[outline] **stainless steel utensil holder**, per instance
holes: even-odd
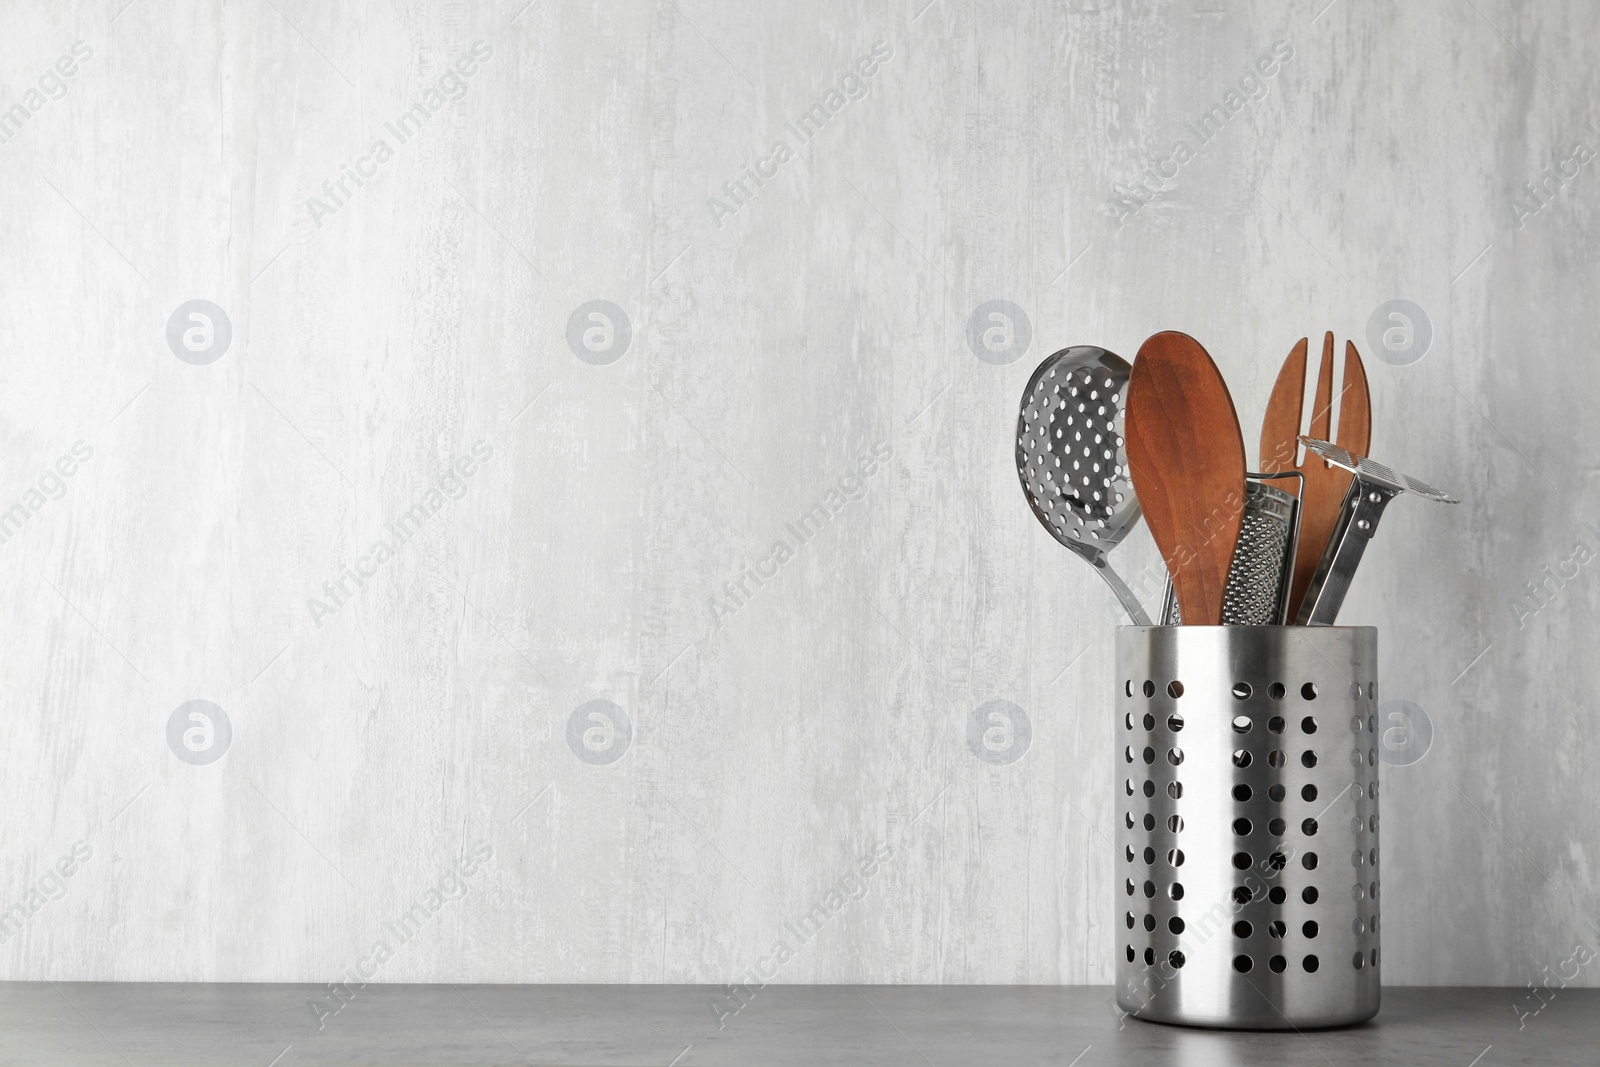
[[[1117,1003],[1125,1012],[1146,1020],[1195,1026],[1265,1030],[1349,1025],[1375,1016],[1380,1004],[1378,786],[1376,699],[1377,631],[1370,627],[1206,626],[1123,626],[1117,637],[1116,812]]]

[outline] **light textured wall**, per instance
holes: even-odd
[[[1369,352],[1376,457],[1465,496],[1456,510],[1403,499],[1392,507],[1344,616],[1382,626],[1382,694],[1423,708],[1435,735],[1425,759],[1383,770],[1386,981],[1523,984],[1594,943],[1596,578],[1595,287],[1600,9],[1573,1],[1066,3],[740,4],[684,0],[335,3],[34,2],[7,4],[0,39],[0,105],[28,112],[0,149],[0,509],[23,504],[0,551],[2,898],[23,906],[0,953],[1,978],[330,980],[357,966],[383,980],[710,982],[762,967],[780,981],[1107,983],[1113,951],[1112,596],[1030,516],[1015,481],[1010,434],[1021,389],[1037,359],[1072,342],[1132,353],[1150,331],[1182,328],[1206,343],[1230,380],[1251,442],[1277,366],[1296,338],[1331,328]],[[1374,310],[1396,298],[1424,309],[1432,343],[1406,366],[1380,360],[1366,339]],[[427,521],[341,607],[323,590],[417,503]],[[214,362],[168,339],[169,318],[197,298],[222,309],[232,339]],[[974,355],[968,318],[993,299],[1026,313],[1029,347]],[[481,41],[493,52],[405,144],[388,128]],[[1208,141],[1188,127],[1277,49],[1279,59]],[[984,748],[974,709],[998,699],[1022,708],[1008,752]],[[213,701],[232,731],[191,753],[176,710]],[[582,345],[591,300],[621,309],[609,363]],[[79,40],[89,50],[58,99],[26,95]],[[880,59],[859,100],[826,95],[878,43]],[[1143,530],[1115,558],[1132,575],[1158,565]],[[786,124],[819,103],[841,105],[805,144]],[[722,189],[749,167],[771,174],[741,206]],[[337,202],[323,188],[358,164],[369,176]],[[827,520],[804,542],[788,526],[820,502]],[[798,924],[817,901],[841,905],[812,937]],[[1543,567],[1569,575],[1526,600]],[[428,907],[440,879],[465,895]],[[392,927],[420,899],[414,935]]]

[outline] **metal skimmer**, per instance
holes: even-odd
[[[1054,353],[1038,366],[1024,391],[1017,428],[1016,463],[1022,486],[1034,514],[1058,541],[1091,563],[1115,593],[1135,625],[1150,625],[1150,618],[1136,597],[1108,563],[1106,556],[1140,520],[1140,509],[1131,481],[1122,430],[1122,414],[1130,367],[1120,356],[1095,346],[1076,346]]]
[[[1294,479],[1304,482],[1298,471],[1272,475],[1248,474],[1243,523],[1225,586],[1222,616],[1222,625],[1268,625],[1285,623],[1296,546],[1299,502],[1295,495],[1264,483],[1263,479]],[[1169,578],[1163,600],[1162,625],[1181,625],[1181,615]]]

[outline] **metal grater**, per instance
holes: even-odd
[[[1285,623],[1288,588],[1295,551],[1298,501],[1294,495],[1264,483],[1262,479],[1291,477],[1304,480],[1298,472],[1274,475],[1251,474],[1247,482],[1245,508],[1239,539],[1227,578],[1222,611],[1222,625],[1269,625]],[[1181,625],[1182,620],[1169,576],[1163,598],[1162,625]]]

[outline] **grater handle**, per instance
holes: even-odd
[[[1296,621],[1298,625],[1332,626],[1336,618],[1367,544],[1375,533],[1382,514],[1388,502],[1398,494],[1398,490],[1368,479],[1358,472],[1354,477],[1342,503],[1338,519],[1304,596]]]

